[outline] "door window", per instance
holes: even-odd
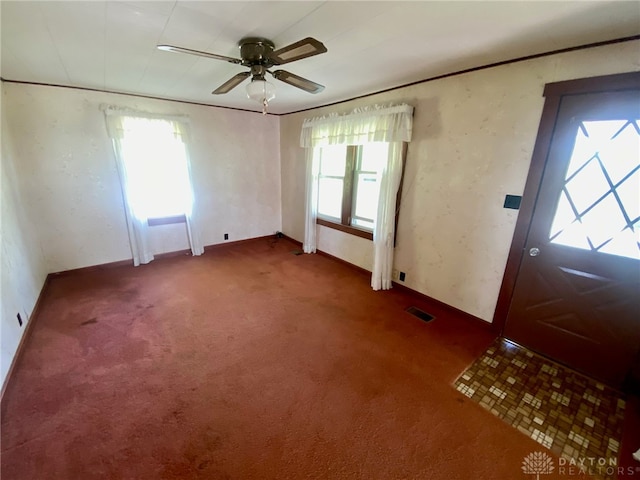
[[[631,258],[640,259],[640,129],[637,120],[584,121],[580,124],[576,134],[575,143],[552,224],[549,236],[551,243]]]

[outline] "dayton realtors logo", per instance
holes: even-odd
[[[561,456],[558,461],[557,475],[570,477],[572,476],[597,475],[611,477],[617,475],[618,477],[640,475],[640,467],[624,467],[618,466],[617,458],[591,457],[581,457],[568,459]],[[547,475],[555,472],[555,466],[553,458],[545,452],[532,452],[523,459],[521,470],[527,475],[535,475],[535,480],[541,480],[541,475]]]
[[[553,458],[543,452],[532,452],[524,458],[522,467],[521,467],[524,473],[530,475],[536,475],[536,480],[540,480],[540,475],[552,474],[554,467]]]

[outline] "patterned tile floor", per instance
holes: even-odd
[[[511,425],[552,451],[568,460],[589,457],[612,459],[617,458],[624,416],[625,402],[618,392],[503,339],[497,339],[491,347],[463,373],[454,383],[456,389]],[[607,478],[605,474],[599,478]]]

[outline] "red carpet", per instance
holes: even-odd
[[[283,239],[274,244],[264,239],[225,247],[196,258],[182,257],[158,260],[142,268],[122,267],[55,277],[48,286],[40,315],[4,396],[2,412],[2,479],[465,479],[532,479],[521,471],[523,457],[543,448],[456,391],[450,384],[492,342],[492,335],[476,325],[419,302],[398,291],[372,292],[366,275],[321,255],[291,255],[294,245]],[[438,317],[426,324],[403,310],[413,304]],[[545,480],[564,477],[544,475]]]

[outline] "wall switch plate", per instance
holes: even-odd
[[[514,209],[518,210],[520,207],[522,196],[516,195],[506,195],[503,207],[505,208]]]

